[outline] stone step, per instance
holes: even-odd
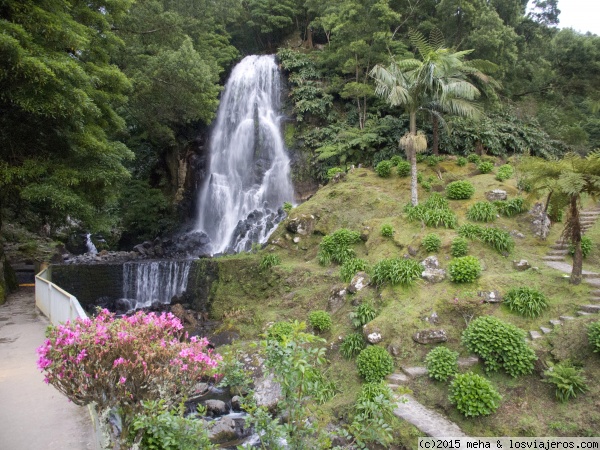
[[[589,279],[585,279],[585,282],[596,288],[600,288],[600,278],[587,278]]]
[[[593,272],[588,272],[584,270],[582,274],[582,278],[585,279],[593,279],[597,278],[600,274]]]
[[[600,297],[596,296],[592,297],[591,296],[589,301],[592,303],[600,303]]]
[[[600,289],[595,289],[597,290],[592,290],[590,293],[591,296],[595,296],[600,297]]]
[[[459,358],[458,361],[458,366],[461,367],[470,367],[477,364],[480,360],[479,357],[475,356],[468,356],[470,357],[463,358]]]
[[[565,249],[561,250],[552,250],[548,252],[546,256],[564,256],[568,255],[569,252],[568,249]]]
[[[427,374],[427,370],[426,367],[401,367],[402,371],[411,378],[417,377],[418,376],[422,376]]]
[[[580,308],[583,312],[584,311],[591,313],[596,313],[600,312],[600,305],[590,304],[586,305],[581,305]]]
[[[557,243],[549,247],[552,249],[559,250],[563,249],[567,249],[568,251],[568,245],[563,243],[558,243],[557,241]]]
[[[559,316],[559,319],[563,321],[565,321],[574,320],[575,318],[571,316]]]
[[[410,378],[406,375],[404,373],[396,372],[386,377],[388,383],[397,384],[401,384],[410,381]]]
[[[593,314],[585,311],[580,310],[575,313],[579,316],[588,316]]]
[[[399,400],[394,410],[394,414],[412,424],[424,434],[435,438],[458,437],[467,437],[467,435],[455,424],[437,412],[426,407],[418,402],[411,395],[404,395],[396,398]]]
[[[541,330],[543,334],[548,334],[552,332],[552,329],[550,328],[545,327],[541,326],[540,329]]]
[[[548,261],[563,261],[565,260],[564,256],[546,256],[541,258],[543,259],[541,260]]]
[[[553,319],[548,322],[555,328],[558,326],[562,326],[563,324],[564,323],[560,320]]]
[[[537,331],[533,330],[529,332],[530,336],[532,340],[540,339],[543,336]]]

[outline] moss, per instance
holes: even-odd
[[[286,122],[284,128],[284,141],[287,148],[292,148],[294,147],[296,142],[295,137],[295,130],[296,132],[295,124],[288,122]]]

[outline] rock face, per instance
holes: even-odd
[[[181,320],[182,324],[188,324],[194,327],[198,326],[198,321],[194,315],[192,311],[187,310],[180,304],[176,304],[171,307],[171,313]]]
[[[313,233],[315,225],[315,216],[311,215],[302,214],[302,215],[292,218],[286,223],[286,229],[291,233],[297,234],[305,236]]]
[[[330,292],[328,303],[327,310],[333,313],[337,312],[346,302],[347,291],[345,287],[335,286]]]
[[[213,399],[209,399],[211,400],[206,400],[205,405],[208,414],[212,415],[213,417],[217,416],[221,416],[227,414],[228,410],[226,403],[224,401]]]
[[[216,422],[209,432],[209,439],[216,444],[240,440],[250,435],[251,429],[247,429],[245,426],[245,419],[242,417],[234,417],[226,416]]]
[[[359,292],[370,284],[370,278],[368,274],[364,272],[358,272],[352,279],[347,289],[348,292],[352,294]]]
[[[483,302],[490,303],[498,303],[502,302],[502,298],[499,292],[497,291],[478,291],[478,296],[482,298]]]
[[[513,268],[517,270],[518,271],[523,271],[527,270],[532,267],[531,266],[528,262],[528,261],[524,259],[518,260],[520,261],[513,260]]]
[[[436,256],[430,256],[420,263],[426,269],[421,273],[422,278],[431,283],[437,283],[443,281],[446,277],[446,271],[439,268],[439,262]]]
[[[531,223],[531,230],[535,236],[545,240],[547,237],[550,230],[551,222],[544,210],[544,205],[541,203],[536,203],[529,212]]]
[[[447,335],[444,329],[429,329],[419,331],[412,335],[412,339],[416,342],[420,344],[431,344],[445,342],[447,341]]]
[[[268,376],[260,379],[255,383],[254,398],[257,406],[265,406],[270,412],[275,412],[276,407],[282,396],[281,388],[280,384],[274,381],[273,377],[270,373]]]
[[[493,201],[506,200],[507,198],[507,192],[503,190],[499,189],[495,189],[490,191],[485,192],[485,196],[488,201]]]

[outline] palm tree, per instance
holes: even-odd
[[[575,247],[570,283],[576,285],[582,282],[583,258],[581,246],[582,229],[579,216],[581,196],[586,194],[594,198],[600,196],[600,150],[596,150],[583,157],[574,153],[568,153],[561,159],[546,160],[532,157],[525,158],[519,168],[525,173],[527,181],[532,185],[532,195],[547,193],[547,204],[552,196],[563,197],[568,205],[568,212],[564,229],[562,235],[562,239],[571,243]]]
[[[443,38],[438,30],[432,31],[429,42],[418,31],[410,30],[409,35],[411,42],[417,49],[421,59],[393,60],[387,68],[380,65],[375,66],[370,73],[376,82],[376,94],[385,98],[391,106],[404,106],[406,112],[409,116],[409,132],[400,139],[400,145],[406,152],[411,164],[411,202],[413,206],[418,205],[416,153],[427,149],[427,141],[425,135],[417,131],[416,121],[419,110],[428,110],[439,117],[439,113],[427,107],[433,103],[439,105],[439,109],[452,114],[475,118],[480,116],[481,112],[473,102],[480,94],[478,89],[466,79],[466,73],[473,71],[463,60],[472,50],[454,52],[443,46]]]

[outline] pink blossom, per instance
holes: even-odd
[[[127,380],[126,377],[120,377],[119,382],[120,384],[124,384],[126,381]]]

